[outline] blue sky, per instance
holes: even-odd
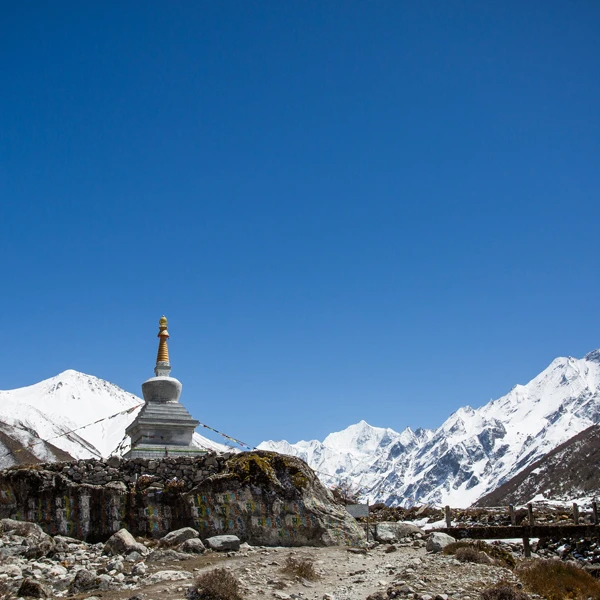
[[[460,405],[478,406],[531,379],[557,355],[581,356],[600,345],[598,255],[600,134],[600,4],[596,2],[348,2],[58,2],[4,3],[0,31],[0,188],[3,270],[1,300],[4,348],[1,390],[27,385],[71,368],[107,379],[136,394],[153,369],[158,318],[164,313],[170,320],[172,373],[184,383],[182,400],[197,419],[253,444],[265,439],[317,439],[360,420],[396,429],[437,426]]]

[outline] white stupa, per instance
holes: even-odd
[[[159,322],[159,345],[155,370],[155,376],[142,383],[142,391],[145,404],[136,418],[126,429],[126,433],[131,439],[131,448],[123,458],[145,458],[171,456],[190,456],[206,453],[192,444],[193,433],[200,422],[193,418],[179,401],[182,385],[180,381],[170,376],[171,368],[167,341],[170,336],[167,330],[168,323],[166,317],[162,316]]]

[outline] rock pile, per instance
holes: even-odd
[[[131,590],[165,581],[192,580],[192,572],[178,569],[154,570],[157,565],[188,560],[206,551],[197,531],[189,528],[171,532],[151,548],[151,542],[140,543],[125,529],[120,530],[104,543],[91,544],[72,538],[59,535],[52,537],[43,532],[37,524],[6,519],[1,519],[0,524],[0,597],[6,593],[40,598],[65,596],[96,590]],[[212,538],[209,543],[212,548],[223,549],[240,548],[240,540],[231,536],[221,536],[227,539]]]

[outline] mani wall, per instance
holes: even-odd
[[[50,535],[66,535],[92,542],[103,541],[123,527],[135,535],[158,538],[175,529],[190,526],[198,530],[202,539],[218,534],[233,534],[253,545],[297,546],[302,545],[362,545],[365,536],[355,521],[320,482],[309,467],[300,459],[263,451],[175,458],[125,460],[113,457],[105,461],[95,459],[14,467],[0,471],[0,517],[36,522]]]

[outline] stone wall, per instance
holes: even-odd
[[[203,539],[218,534],[236,534],[241,540],[257,545],[361,545],[365,537],[356,523],[322,485],[308,466],[299,459],[262,451],[245,453],[172,458],[123,460],[114,457],[105,461],[91,459],[67,463],[50,463],[28,467],[14,467],[0,472],[0,516],[39,523],[47,533],[67,535],[90,541],[103,541],[123,526],[136,535],[161,537],[169,531],[187,526],[196,527]]]

